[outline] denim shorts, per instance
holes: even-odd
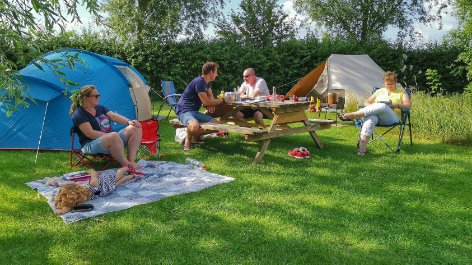
[[[187,127],[188,123],[192,121],[192,120],[196,120],[200,123],[204,123],[211,122],[215,119],[214,118],[208,115],[202,113],[198,111],[187,111],[189,112],[182,113],[177,116],[178,120]]]
[[[110,151],[101,145],[101,141],[103,136],[102,136],[98,138],[94,140],[93,140],[82,147],[82,152],[86,154],[98,154],[96,153],[110,154]],[[117,132],[122,140],[125,147],[127,146],[128,139],[125,136],[125,128],[123,128],[123,129],[118,132]]]

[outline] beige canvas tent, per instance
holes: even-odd
[[[368,55],[351,55],[333,54],[325,61],[305,76],[289,91],[285,97],[287,100],[292,93],[298,97],[305,97],[314,89],[323,96],[330,92],[342,91],[346,98],[350,95],[354,95],[361,98],[371,94],[373,87],[383,87],[384,85],[382,78],[385,71],[380,68]]]

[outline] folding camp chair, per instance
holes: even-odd
[[[101,161],[105,160],[109,162],[100,170],[102,171],[104,170],[113,162],[119,163],[114,157],[108,154],[104,154],[100,153],[96,154],[86,154],[82,152],[81,148],[75,149],[74,148],[74,134],[75,136],[74,126],[72,126],[70,131],[70,135],[72,139],[71,141],[70,158],[70,164],[71,168],[76,168],[81,166],[85,164],[86,165],[90,168],[94,170],[95,170],[93,166],[90,165],[90,162],[95,161]],[[73,155],[75,155],[78,160],[73,164]]]
[[[400,154],[400,150],[404,134],[405,128],[408,127],[410,136],[410,142],[411,146],[413,145],[412,140],[412,135],[410,117],[410,111],[407,109],[401,109],[401,116],[400,121],[390,125],[377,125],[374,127],[378,127],[389,128],[381,134],[380,134],[374,129],[373,133],[375,133],[376,137],[374,139],[374,135],[372,135],[372,139],[367,143],[369,144],[377,140],[381,140],[392,152],[396,154]],[[394,129],[394,128],[399,127],[399,132],[397,148],[395,151],[390,145],[386,143],[382,137],[383,136]],[[359,148],[361,136],[360,129],[357,143],[357,147]],[[406,90],[407,93],[411,100],[411,90],[407,89]],[[372,94],[376,92],[380,88],[374,87]],[[359,128],[362,128],[362,124],[360,124]]]
[[[161,139],[158,131],[159,125],[159,121],[154,119],[150,119],[152,120],[140,121],[143,133],[141,142],[138,151],[138,156],[141,160],[147,153],[158,159],[160,158],[160,143]],[[157,156],[155,155],[157,151]]]
[[[171,108],[168,113],[166,119],[167,120],[169,115],[170,115],[171,110],[174,110],[174,112],[179,99],[180,98],[182,94],[176,94],[174,85],[173,81],[162,81],[161,79],[162,92],[163,96],[161,96],[162,100],[163,100],[157,115],[158,117],[161,110],[164,106],[170,106]]]

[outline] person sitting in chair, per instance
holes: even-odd
[[[82,147],[82,152],[86,154],[98,154],[96,153],[110,154],[122,165],[128,164],[131,170],[138,169],[143,167],[135,162],[137,151],[140,145],[142,134],[141,124],[136,120],[130,120],[123,116],[113,112],[98,103],[100,96],[95,86],[88,85],[81,88],[79,92],[74,95],[71,107],[70,112],[75,129],[79,137],[79,141]],[[111,123],[112,121],[119,124],[126,124],[129,125],[118,132],[114,132]],[[128,157],[125,156],[124,149],[126,145],[128,148]]]
[[[258,96],[266,96],[270,94],[268,87],[265,80],[263,78],[255,76],[255,72],[253,68],[247,68],[243,73],[243,77],[244,81],[238,91],[241,93],[241,99],[248,98],[254,98]],[[235,114],[233,117],[236,121],[242,122],[246,122],[246,118],[254,118],[255,123],[263,125],[263,118],[267,118],[267,116],[259,111],[257,108],[248,107],[243,109]]]
[[[198,145],[198,138],[207,132],[200,130],[199,132],[201,122],[205,122],[220,123],[216,119],[206,114],[199,112],[200,109],[204,104],[207,108],[207,112],[212,113],[215,109],[215,105],[217,105],[232,100],[228,97],[219,99],[215,99],[212,92],[210,82],[215,80],[218,75],[217,72],[219,66],[215,63],[211,62],[206,62],[202,68],[202,75],[197,77],[190,82],[182,94],[176,108],[176,114],[179,121],[187,127],[187,134],[186,139],[183,145],[183,151],[189,151],[192,144]]]
[[[367,151],[366,147],[369,139],[372,135],[375,125],[389,125],[398,122],[401,115],[401,109],[411,109],[411,104],[410,99],[407,93],[404,89],[396,87],[397,81],[397,76],[394,72],[388,71],[383,76],[385,87],[377,90],[375,93],[364,102],[365,107],[355,112],[349,113],[343,113],[339,114],[339,118],[344,121],[351,121],[363,117],[365,117],[361,130],[361,139],[358,154],[356,155],[361,156],[365,155]]]

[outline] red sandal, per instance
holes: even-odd
[[[123,167],[128,167],[129,169],[129,171],[127,172],[140,176],[145,176],[145,174],[141,172],[136,171],[134,168],[127,163],[126,163],[121,166]]]

